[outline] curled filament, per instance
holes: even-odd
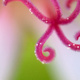
[[[67,8],[70,8],[72,3],[77,0],[68,0],[66,4]]]
[[[62,17],[62,13],[60,9],[61,9],[57,0],[51,0],[52,4],[55,6],[56,12],[57,14],[56,19],[52,19],[47,17],[40,12],[33,4],[31,1],[32,0],[3,0],[4,5],[7,5],[8,2],[15,1],[19,1],[23,3],[27,8],[28,6],[29,11],[32,13],[39,19],[47,24],[49,24],[50,25],[48,29],[45,33],[40,39],[37,43],[36,46],[35,50],[35,54],[38,60],[39,60],[43,63],[47,63],[51,62],[54,58],[55,56],[55,52],[52,48],[48,47],[44,48],[44,50],[42,50],[43,46],[44,45],[46,41],[49,37],[53,31],[54,28],[55,30],[57,33],[57,34],[62,42],[68,47],[76,51],[80,51],[80,44],[77,44],[73,43],[67,39],[65,35],[64,35],[62,31],[58,25],[63,24],[67,24],[71,22],[77,17],[80,12],[80,0],[68,0],[68,2],[66,4],[69,9],[70,5],[73,1],[77,1],[77,3],[76,7],[72,13],[69,17],[65,18]],[[78,40],[80,36],[80,30],[77,34],[76,32],[75,39]],[[48,56],[44,56],[43,53],[44,52],[49,52],[49,55]]]
[[[60,26],[56,26],[55,29],[57,33],[57,34],[62,42],[68,47],[72,49],[72,50],[79,51],[80,51],[80,44],[77,44],[73,43],[67,39],[59,27]],[[78,38],[80,36],[80,32],[76,37]]]
[[[75,40],[78,40],[80,37],[80,31],[78,32],[77,32],[75,36]]]
[[[48,30],[46,32],[40,39],[37,43],[36,46],[35,54],[37,58],[38,59],[43,63],[48,63],[53,60],[53,59],[55,56],[55,52],[52,48],[48,47],[47,47],[43,50],[44,52],[48,51],[49,53],[49,55],[48,56],[44,56],[42,52],[42,49],[44,44],[51,34],[53,30],[52,24],[51,26],[49,26]]]
[[[77,4],[75,9],[70,16],[64,19],[65,18],[60,18],[59,22],[57,23],[62,24],[67,24],[73,21],[78,15],[80,11],[80,0],[77,0]]]

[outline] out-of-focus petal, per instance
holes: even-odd
[[[19,38],[17,37],[19,36],[17,26],[15,22],[13,22],[15,21],[11,19],[11,15],[9,13],[8,8],[7,10],[4,6],[4,8],[2,8],[0,15],[0,80],[9,80],[8,77],[10,76],[12,69],[13,71],[12,66],[14,65],[14,61],[16,57],[15,56],[16,50],[17,52],[18,43],[17,43]]]

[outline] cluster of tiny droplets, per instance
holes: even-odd
[[[51,62],[54,58],[55,56],[55,50],[51,49],[53,48],[48,47],[43,50],[44,52],[48,51],[50,53],[48,57],[47,55],[47,57],[43,55],[42,51],[43,45],[44,45],[46,41],[52,33],[53,31],[54,30],[55,30],[60,39],[63,43],[65,45],[69,48],[67,49],[71,49],[76,51],[80,51],[80,44],[77,44],[73,43],[66,38],[59,26],[59,24],[62,25],[60,24],[64,25],[72,22],[78,15],[80,11],[80,0],[67,0],[66,4],[67,8],[70,8],[73,1],[77,1],[77,3],[76,7],[70,16],[66,18],[63,18],[62,15],[61,9],[57,0],[50,0],[55,8],[56,9],[57,17],[54,21],[54,18],[53,20],[47,17],[40,12],[39,11],[32,3],[30,0],[3,0],[4,1],[4,5],[6,5],[5,2],[6,1],[6,3],[13,1],[19,1],[23,3],[24,5],[28,7],[30,12],[32,13],[30,14],[33,14],[39,19],[47,24],[49,24],[49,27],[45,33],[39,40],[36,44],[35,47],[35,52],[34,50],[35,56],[36,56],[38,60],[42,62],[42,64]],[[75,35],[75,39],[78,40],[80,36],[80,31]]]

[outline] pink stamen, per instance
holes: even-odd
[[[67,24],[73,21],[78,15],[80,11],[80,0],[77,0],[77,4],[75,9],[70,16],[66,18],[67,19],[62,18],[59,20],[59,24]]]
[[[77,0],[77,4],[75,9],[70,16],[65,19],[60,16],[62,15],[59,4],[57,0],[51,0],[52,3],[55,7],[57,14],[57,18],[55,19],[51,19],[45,16],[40,12],[39,11],[32,3],[30,0],[5,0],[4,3],[6,6],[8,2],[15,1],[19,1],[23,3],[23,4],[27,6],[31,13],[32,13],[42,21],[45,22],[45,23],[50,25],[47,31],[46,32],[40,39],[37,43],[36,46],[35,54],[38,59],[43,63],[48,63],[52,61],[54,59],[55,55],[55,51],[51,48],[48,47],[43,50],[44,52],[48,51],[50,53],[49,56],[44,56],[42,52],[43,45],[44,45],[46,41],[49,37],[53,31],[53,29],[55,29],[57,33],[57,34],[62,42],[68,47],[76,51],[80,51],[80,44],[77,44],[73,43],[67,39],[63,33],[58,25],[61,24],[67,24],[71,22],[78,16],[80,9],[80,0]],[[78,40],[80,36],[80,30],[77,34],[76,32],[75,39]],[[67,7],[70,7],[70,4],[75,0],[68,0],[67,5]]]
[[[68,47],[72,49],[72,50],[79,51],[80,51],[80,44],[77,44],[73,43],[66,38],[63,33],[59,27],[60,26],[55,26],[55,31],[56,29],[57,34],[62,42]]]
[[[52,25],[50,26],[49,27],[45,34],[41,37],[39,41],[37,42],[36,47],[35,53],[37,58],[42,62],[44,63],[48,63],[52,61],[55,56],[55,51],[52,49],[48,47],[44,49],[44,52],[48,51],[49,52],[49,56],[47,56],[47,57],[43,55],[42,50],[42,48],[44,44],[49,37],[53,31],[53,26]]]

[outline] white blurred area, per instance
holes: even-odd
[[[16,23],[13,19],[10,18],[12,18],[10,14],[9,9],[5,7],[1,7],[3,8],[0,10],[0,80],[9,80],[9,79],[12,74],[14,68],[14,64],[17,54],[16,54],[18,49],[18,45],[19,41],[18,43],[19,35],[19,30]]]

